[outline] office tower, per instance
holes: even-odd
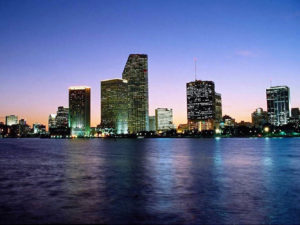
[[[222,120],[222,101],[221,94],[217,93],[215,93],[215,121],[216,123],[220,123]]]
[[[268,113],[261,108],[256,109],[251,115],[252,119],[252,123],[255,127],[259,128],[263,127],[264,124],[268,123]]]
[[[69,126],[71,129],[71,135],[74,136],[89,136],[90,128],[90,87],[80,86],[69,87]]]
[[[197,81],[190,82],[186,84],[187,94],[187,113],[189,128],[191,130],[200,130],[198,131],[207,130],[214,130],[214,122],[216,114],[215,112],[216,108],[215,103],[216,99],[215,98],[215,85],[213,81],[205,81],[195,80]]]
[[[6,116],[6,124],[7,126],[11,126],[15,124],[18,124],[18,117],[14,115],[8,115],[10,116]]]
[[[112,79],[110,80],[101,81],[101,127],[105,129],[106,128],[112,129],[115,134],[128,134],[128,84],[127,80],[121,79]]]
[[[48,120],[48,129],[55,128],[56,128],[56,114],[50,114]]]
[[[122,75],[122,78],[128,80],[128,127],[129,133],[136,133],[142,131],[149,131],[148,104],[148,56],[144,54],[131,54],[129,56]]]
[[[156,117],[154,116],[149,116],[149,131],[156,131]]]
[[[291,118],[296,119],[300,119],[300,112],[299,108],[292,108],[291,111]]]
[[[156,124],[156,130],[159,131],[165,131],[169,130],[174,129],[173,120],[173,114],[172,109],[163,108],[159,108],[155,110]]]
[[[288,119],[290,114],[290,92],[289,87],[285,86],[274,86],[276,87],[271,87],[266,90],[267,103],[267,107],[269,123],[273,125],[278,126],[283,125],[288,123]]]
[[[69,108],[66,108],[62,106],[59,106],[57,112],[55,119],[55,124],[57,128],[68,128],[69,116]]]

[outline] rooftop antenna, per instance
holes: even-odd
[[[197,67],[196,66],[197,58],[194,58],[195,70],[195,82],[197,79]]]

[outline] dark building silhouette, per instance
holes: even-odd
[[[252,123],[254,127],[258,128],[262,128],[264,124],[267,124],[268,122],[268,113],[261,108],[259,108],[255,110],[251,115],[252,119]]]
[[[195,80],[197,81],[190,82],[186,84],[187,96],[187,114],[189,127],[192,131],[193,129],[200,130],[214,130],[214,121],[216,117],[216,111],[215,113],[216,108],[215,101],[216,103],[215,94],[215,85],[213,81],[205,81]]]

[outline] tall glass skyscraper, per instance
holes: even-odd
[[[80,86],[69,87],[69,126],[71,129],[71,135],[74,136],[89,136],[90,130],[90,87]]]
[[[142,131],[149,131],[149,125],[148,110],[149,106],[148,99],[148,56],[144,54],[130,54],[129,56],[122,75],[122,78],[128,80],[128,127],[129,133],[136,133]]]
[[[278,126],[283,125],[288,123],[288,119],[290,115],[290,92],[289,87],[285,86],[273,86],[275,87],[271,87],[266,90],[267,104],[267,109],[269,122],[273,125]]]
[[[110,80],[101,81],[101,127],[112,128],[116,134],[128,134],[128,84],[127,80],[121,79],[112,79]]]
[[[205,81],[195,80],[197,81],[190,82],[186,84],[187,94],[187,113],[189,128],[193,130],[193,129],[202,130],[213,130],[214,128],[215,112],[216,108],[215,103],[215,85],[213,81]]]

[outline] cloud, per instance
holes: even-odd
[[[236,55],[246,57],[253,57],[257,56],[254,52],[247,50],[238,50],[240,51],[236,51],[235,54]]]

